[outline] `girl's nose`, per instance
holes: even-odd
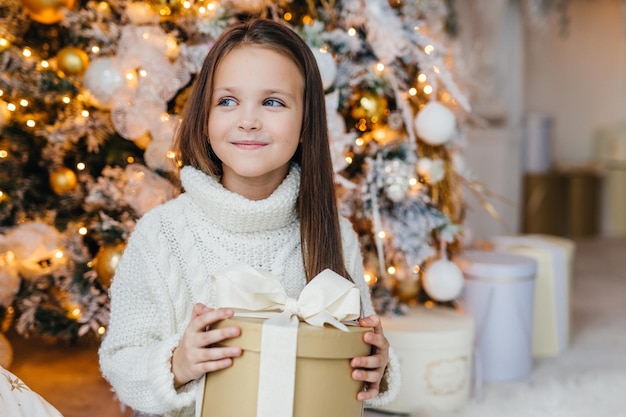
[[[256,112],[252,109],[242,109],[242,113],[239,122],[239,129],[244,131],[257,130],[261,128],[261,122]]]

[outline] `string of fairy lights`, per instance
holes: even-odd
[[[370,199],[362,205],[373,222],[365,222],[375,256],[365,256],[366,280],[372,287],[384,280],[402,291],[404,300],[415,298],[427,259],[436,259],[440,244],[430,241],[435,230],[438,238],[453,242],[460,230],[462,203],[454,160],[462,150],[456,143],[459,130],[457,119],[470,109],[466,99],[452,79],[452,63],[445,47],[425,19],[416,19],[403,53],[417,61],[398,66],[396,56],[378,57],[358,64],[342,58],[337,43],[348,49],[367,41],[373,44],[373,52],[389,50],[385,33],[377,29],[389,25],[388,12],[398,21],[402,7],[418,7],[402,0],[368,0],[368,6],[382,14],[370,13],[367,22],[348,11],[342,20],[347,29],[330,33],[315,29],[320,17],[305,4],[306,13],[296,8],[298,2],[285,3],[271,0],[231,0],[222,2],[198,0],[91,1],[78,7],[75,0],[11,0],[20,10],[15,19],[26,17],[49,29],[61,24],[68,28],[87,27],[77,42],[51,49],[47,40],[25,39],[0,31],[0,53],[10,52],[21,60],[19,67],[55,77],[68,85],[53,94],[38,94],[34,86],[18,89],[14,83],[0,83],[0,129],[9,125],[29,135],[45,137],[54,150],[77,139],[73,136],[94,136],[87,146],[97,150],[104,141],[97,131],[107,127],[145,153],[140,161],[135,153],[123,156],[125,165],[147,164],[143,169],[111,168],[99,178],[90,178],[89,158],[80,158],[71,165],[52,157],[47,182],[56,196],[72,197],[83,187],[111,186],[124,175],[124,182],[158,187],[169,199],[179,191],[156,181],[154,172],[176,172],[170,136],[178,121],[177,108],[165,106],[187,88],[191,76],[200,64],[211,42],[196,45],[163,29],[170,22],[191,27],[206,38],[216,37],[232,20],[233,13],[270,16],[301,28],[316,57],[327,92],[329,118],[348,124],[330,132],[336,145],[338,182],[347,195],[362,194]],[[79,268],[83,279],[97,283],[101,291],[92,295],[99,307],[83,306],[77,296],[63,296],[67,317],[79,323],[81,335],[91,330],[102,336],[106,329],[106,292],[124,248],[124,238],[101,241],[95,253],[80,248],[82,240],[92,236],[94,224],[77,218],[61,232],[45,222],[45,216],[22,217],[13,225],[3,226],[5,243],[17,243],[26,229],[42,240],[44,249],[23,256],[10,249],[3,252],[0,241],[0,264],[21,277],[50,274],[57,268]],[[407,211],[423,206],[421,217],[432,217],[419,226],[424,230],[401,236],[410,227],[391,227],[388,218],[395,203]],[[369,167],[371,178],[362,185],[347,175],[363,163]],[[387,251],[399,242],[406,248],[422,244],[409,255],[389,257]],[[144,208],[137,197],[121,196],[140,215]],[[0,140],[0,164],[15,155]],[[405,147],[403,156],[380,157],[384,150]],[[327,13],[336,13],[336,3],[330,0],[319,2]],[[123,225],[123,237],[132,230],[133,218],[115,223]],[[0,189],[0,205],[16,197],[8,191]],[[167,100],[147,99],[157,96],[150,89],[163,93]],[[360,7],[346,0],[342,6],[356,10]],[[332,95],[340,92],[342,97],[329,106]],[[7,313],[12,313],[14,300],[10,300]],[[50,117],[53,110],[64,117]],[[70,240],[75,248],[63,247]],[[373,34],[364,39],[367,28]],[[159,73],[163,66],[170,73]]]

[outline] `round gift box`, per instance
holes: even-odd
[[[402,382],[399,394],[392,403],[376,409],[387,412],[407,414],[426,410],[449,411],[460,408],[467,402],[469,395],[474,324],[472,317],[446,307],[427,308],[423,306],[410,307],[406,315],[381,318],[384,332],[391,346],[398,356],[401,366]]]
[[[499,381],[519,379],[526,377],[532,369],[532,343],[534,300],[534,288],[537,264],[531,257],[494,251],[476,251],[466,251],[456,260],[464,274],[465,281],[462,296],[462,304],[474,318],[476,325],[476,364],[475,368],[476,378],[491,381]]]
[[[351,378],[352,368],[349,360],[357,356],[368,356],[372,347],[363,341],[363,333],[373,329],[355,326],[348,326],[348,331],[339,330],[333,327],[315,327],[301,322],[298,329],[297,352],[295,372],[293,417],[361,417],[363,413],[363,403],[357,400],[357,393],[363,389],[363,384]],[[234,359],[232,367],[206,374],[201,417],[257,417],[257,407],[259,371],[261,351],[261,341],[264,319],[237,317],[224,320],[212,326],[212,329],[233,326],[241,327],[241,336],[221,342],[221,346],[241,346],[243,350],[242,356]]]

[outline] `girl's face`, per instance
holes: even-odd
[[[216,69],[208,125],[208,137],[213,150],[222,163],[223,175],[221,180],[224,187],[253,200],[265,199],[278,187],[288,173],[290,161],[299,143],[303,114],[303,102],[304,80],[296,65],[287,57],[269,49],[256,46],[245,46],[233,50],[224,57]]]

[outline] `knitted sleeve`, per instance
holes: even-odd
[[[99,350],[100,367],[104,377],[108,380],[121,401],[137,411],[154,414],[160,414],[192,405],[195,399],[195,383],[187,384],[177,392],[174,388],[171,360],[173,349],[178,345],[181,335],[176,333],[175,312],[171,288],[166,285],[167,262],[159,251],[165,244],[153,216],[146,215],[140,221],[133,232],[118,266],[110,289],[111,301],[110,324]]]
[[[372,304],[369,289],[364,279],[364,272],[362,256],[357,236],[350,222],[342,217],[341,228],[344,255],[347,269],[355,283],[360,290],[364,316],[368,316],[375,313]],[[390,346],[389,353],[389,361],[383,377],[381,393],[376,397],[365,402],[365,407],[378,407],[390,403],[398,394],[400,387],[401,378],[399,361],[397,356]]]

